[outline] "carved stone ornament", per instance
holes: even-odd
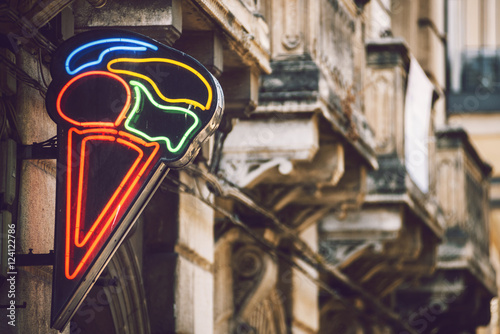
[[[285,48],[289,50],[292,50],[296,48],[300,45],[302,38],[302,34],[285,34],[282,39],[282,43]]]
[[[235,243],[233,247],[232,267],[233,269],[233,298],[235,310],[234,318],[235,320],[234,333],[277,334],[286,332],[285,319],[283,305],[280,297],[275,287],[277,279],[277,266],[269,254],[265,253],[262,249],[252,244],[247,244]]]
[[[302,2],[301,0],[289,0],[282,2],[285,10],[285,16],[283,19],[283,32],[282,43],[284,47],[288,50],[292,50],[297,48],[301,44],[302,40],[301,27],[302,16],[301,12]]]

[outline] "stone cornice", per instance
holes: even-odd
[[[229,44],[243,59],[248,58],[254,61],[263,72],[267,73],[271,73],[270,60],[270,55],[258,44],[253,35],[247,32],[250,27],[246,28],[243,24],[221,1],[213,0],[194,0],[192,1],[204,10],[220,27],[227,35]],[[248,15],[253,15],[252,13],[248,12]]]

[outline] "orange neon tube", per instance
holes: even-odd
[[[71,189],[72,149],[72,134],[75,132],[79,134],[85,134],[93,132],[101,133],[100,135],[92,136],[85,138],[84,140],[98,139],[114,141],[115,137],[108,135],[103,135],[102,133],[117,135],[118,131],[110,129],[91,129],[80,131],[72,127],[68,132],[68,156],[67,195],[66,232],[65,272],[66,279],[74,279],[80,272],[86,262],[110,225],[116,219],[123,204],[128,198],[138,182],[158,152],[160,145],[157,143],[147,143],[141,139],[121,131],[119,134],[132,141],[134,141],[147,147],[154,147],[154,150],[124,194],[121,198],[114,213],[110,216],[101,230],[77,266],[73,273],[70,273],[71,241]],[[121,138],[115,138],[117,142],[130,147],[141,153],[139,158],[135,161],[133,166],[129,171],[120,184],[119,189],[113,194],[113,198],[108,203],[103,211],[109,211],[109,208],[116,199],[120,190],[122,190],[125,185],[142,158],[144,154],[140,148],[133,144]],[[80,248],[86,245],[90,237],[95,231],[99,222],[96,221],[84,239],[80,242],[78,237],[79,227],[75,226],[75,246]],[[80,199],[83,184],[80,180],[82,180],[82,168],[80,165],[79,185],[78,190]],[[101,213],[98,220],[102,220],[105,214]],[[82,155],[86,151],[82,148]]]
[[[90,136],[83,139],[81,149],[80,169],[79,178],[78,191],[75,230],[75,245],[78,247],[83,247],[86,243],[106,213],[108,212],[109,208],[113,203],[115,199],[126,183],[137,166],[141,161],[144,154],[137,146],[132,144],[129,142],[121,140],[119,142],[137,151],[138,153],[138,157],[108,202],[82,241],[79,241],[81,217],[81,210],[83,186],[84,165],[85,157],[85,144],[90,140],[102,140],[115,141],[114,137],[98,135],[94,136]]]
[[[81,74],[71,79],[60,91],[56,101],[56,108],[58,113],[63,119],[71,124],[84,127],[115,127],[119,125],[124,119],[129,108],[131,103],[131,90],[128,84],[119,76],[115,74],[103,71],[90,71]],[[114,79],[120,82],[125,88],[127,97],[123,108],[120,112],[115,122],[79,122],[70,118],[66,115],[64,113],[61,108],[61,103],[62,97],[69,87],[76,81],[83,77],[89,76],[92,75],[97,75],[106,76]]]

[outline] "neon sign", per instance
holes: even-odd
[[[119,245],[170,167],[181,168],[193,159],[203,141],[214,132],[220,121],[223,109],[223,93],[217,81],[196,59],[139,34],[117,30],[99,30],[78,35],[65,42],[54,54],[51,69],[53,79],[47,94],[46,104],[49,115],[58,125],[58,142],[59,148],[57,190],[55,253],[51,326],[62,331]]]

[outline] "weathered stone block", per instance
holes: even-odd
[[[138,1],[128,0],[124,1],[112,0],[108,0],[105,6],[101,8],[95,8],[85,0],[81,0],[74,3],[75,23],[75,30],[80,31],[94,28],[113,27],[121,27],[133,30],[144,34],[159,40],[170,45],[174,43],[179,37],[182,31],[182,9],[180,0],[148,0]],[[132,26],[130,22],[134,22]]]

